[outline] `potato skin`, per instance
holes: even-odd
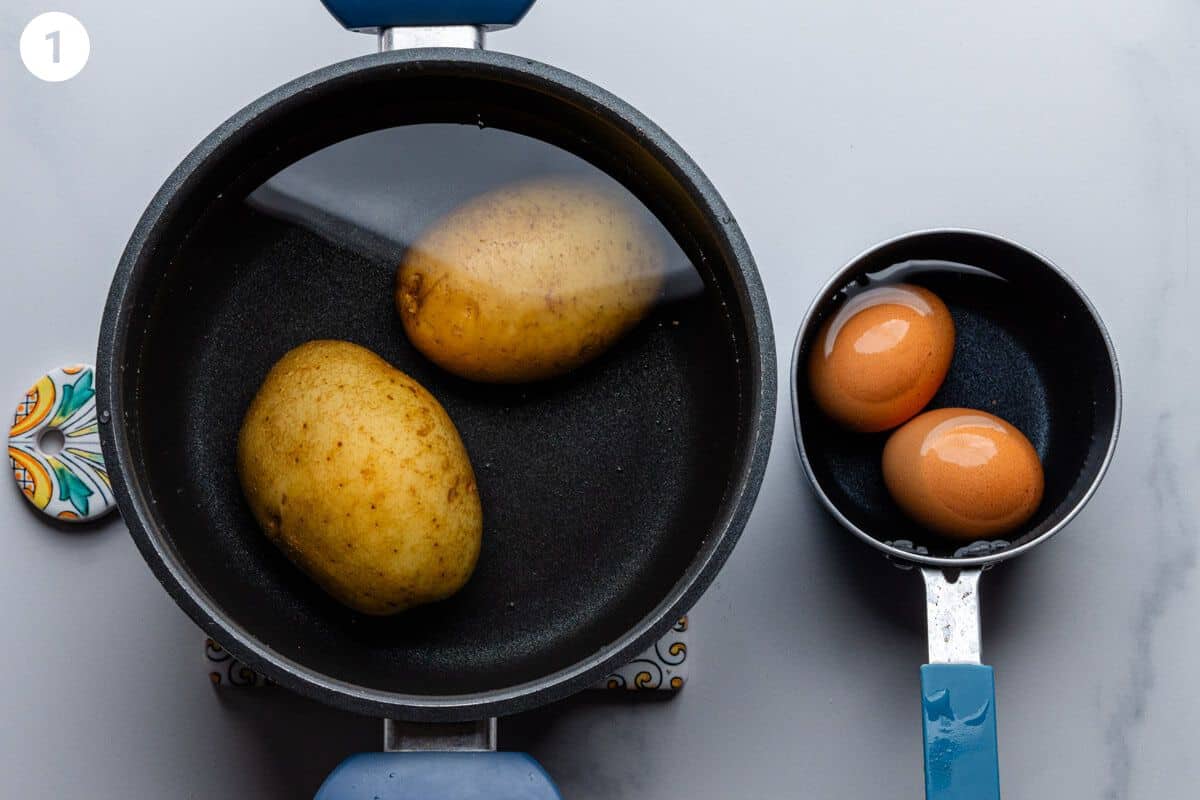
[[[437,400],[418,383],[364,347],[341,341],[313,341],[289,351],[270,371],[245,416],[238,440],[237,467],[243,491],[253,514],[269,538],[333,597],[364,614],[386,615],[448,597],[463,587],[475,568],[481,546],[482,512],[472,467],[456,428]]]
[[[409,248],[397,273],[396,304],[409,340],[430,360],[456,375],[479,382],[514,383],[541,380],[565,373],[600,355],[647,314],[663,288],[665,256],[661,241],[636,208],[611,191],[579,179],[553,178],[520,182],[479,196],[439,220]]]

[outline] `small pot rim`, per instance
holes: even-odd
[[[827,511],[844,527],[863,541],[892,558],[909,564],[950,569],[988,566],[1017,556],[1048,540],[1068,525],[1095,494],[1114,456],[1121,424],[1122,406],[1121,380],[1116,352],[1108,331],[1094,305],[1074,280],[1049,258],[1008,238],[976,229],[946,227],[913,230],[872,245],[847,262],[825,282],[805,312],[795,338],[791,355],[790,392],[796,447],[806,476],[814,492]],[[803,432],[804,420],[800,412],[798,373],[803,341],[821,306],[823,298],[849,283],[847,278],[879,251],[905,241],[946,234],[981,238],[997,242],[1027,254],[1055,273],[1079,298],[1091,317],[1105,345],[1114,383],[1114,423],[1102,461],[1088,488],[1059,521],[1036,538],[1018,546],[979,556],[947,557],[915,553],[888,544],[874,537],[851,521],[828,496],[819,483],[804,444]]]

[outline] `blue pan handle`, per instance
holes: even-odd
[[[321,0],[327,9],[345,28],[353,30],[374,30],[393,27],[472,25],[492,28],[506,27],[518,24],[536,0]]]
[[[542,767],[531,757],[523,753],[503,752],[403,752],[399,753],[365,753],[352,756],[340,764],[319,789],[314,800],[562,800],[558,791]]]
[[[989,666],[974,664],[927,664],[921,667],[926,800],[1000,800],[993,669]]]
[[[979,604],[979,585],[982,569],[965,569],[949,574],[940,569],[925,567],[921,571],[925,580],[930,663],[921,667],[922,707],[926,793],[927,800],[1000,800],[993,668],[980,664],[981,638]]]

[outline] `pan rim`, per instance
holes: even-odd
[[[134,230],[119,263],[105,307],[97,354],[98,406],[110,422],[100,426],[102,443],[120,509],[139,551],[165,589],[188,616],[235,657],[289,689],[353,712],[416,721],[462,721],[514,713],[562,698],[588,686],[666,633],[700,596],[723,565],[746,524],[762,482],[773,437],[777,395],[776,353],[767,299],[749,247],[728,207],[695,162],[653,122],[619,98],[571,73],[526,58],[490,51],[435,48],[371,54],[319,69],[262,96],[221,124],[187,155],[155,195]],[[265,645],[232,619],[191,576],[166,539],[140,479],[129,434],[122,423],[127,414],[123,387],[132,301],[130,289],[140,284],[144,252],[159,227],[169,222],[174,204],[197,175],[220,160],[221,150],[244,126],[295,98],[351,76],[399,69],[446,75],[468,69],[483,77],[521,82],[525,87],[551,92],[557,101],[586,103],[609,122],[637,135],[638,142],[679,181],[705,214],[734,265],[732,277],[748,328],[746,354],[752,362],[749,404],[739,437],[746,451],[731,478],[727,498],[693,562],[656,607],[609,645],[565,668],[515,686],[456,695],[415,695],[377,690],[329,677]]]
[[[917,229],[894,236],[870,246],[848,261],[825,282],[806,310],[794,339],[790,364],[790,394],[795,442],[805,475],[814,493],[828,512],[844,527],[860,539],[889,557],[908,564],[949,569],[989,566],[1015,557],[1048,540],[1063,529],[1081,512],[1097,491],[1114,457],[1121,425],[1122,409],[1122,388],[1117,354],[1110,335],[1094,304],[1081,288],[1062,268],[1041,253],[1005,237],[977,229],[958,227]],[[860,264],[880,251],[905,241],[929,236],[946,234],[967,236],[991,240],[1027,254],[1051,270],[1080,300],[1096,326],[1106,349],[1114,383],[1113,427],[1096,473],[1086,490],[1060,520],[1036,538],[1017,546],[986,555],[965,557],[942,557],[910,552],[881,541],[851,521],[821,487],[803,441],[803,427],[797,378],[803,340],[822,304],[822,299],[846,285],[845,277]]]

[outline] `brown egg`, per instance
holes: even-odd
[[[1038,455],[1027,438],[1012,425],[993,415],[972,409],[950,408],[923,413],[892,433],[883,451],[883,475],[890,494],[907,514],[921,524],[944,535],[967,540],[992,537],[1009,532],[1026,522],[1038,508],[1043,492],[1043,470]]]
[[[852,297],[820,328],[809,358],[809,383],[818,406],[830,417],[847,428],[861,432],[884,431],[900,425],[924,408],[939,389],[948,371],[953,354],[955,334],[953,321],[944,303],[928,289],[908,284],[897,284],[870,289]]]

